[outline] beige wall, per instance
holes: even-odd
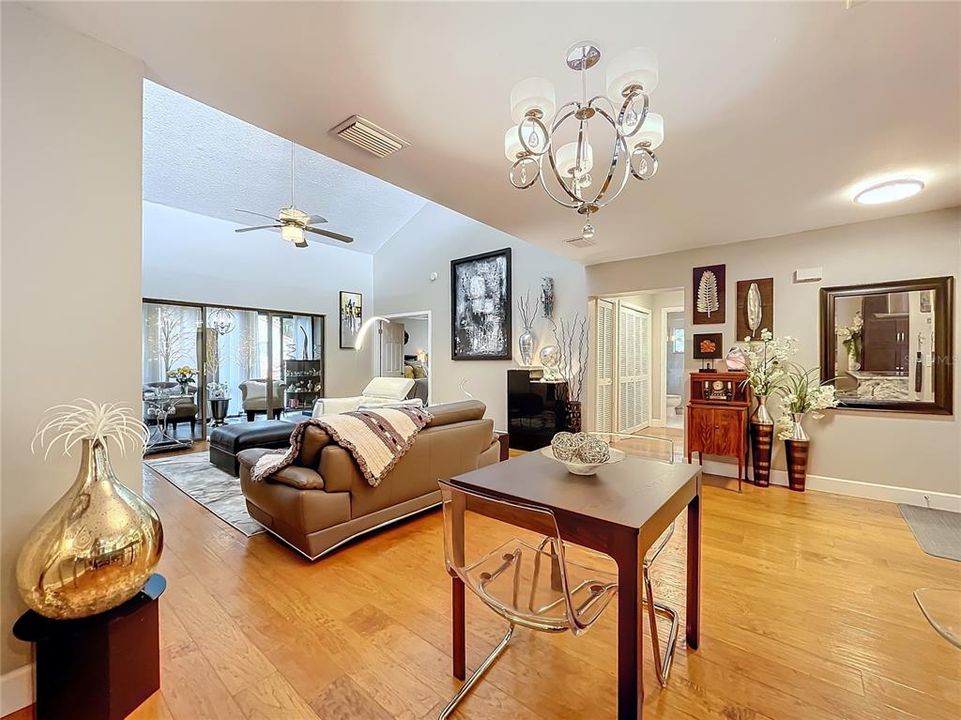
[[[430,202],[374,255],[375,314],[386,315],[415,311],[432,310],[431,374],[433,403],[441,403],[464,399],[463,384],[474,397],[486,403],[497,429],[506,429],[506,370],[518,364],[512,361],[452,361],[450,354],[450,260],[457,258],[508,247],[512,248],[512,278],[514,306],[512,347],[517,359],[517,339],[523,330],[516,304],[517,298],[529,290],[535,300],[538,296],[542,276],[554,277],[556,298],[555,319],[569,318],[577,311],[583,316],[586,310],[585,269],[580,265],[438,205]],[[550,327],[538,311],[535,332],[539,345],[554,341]],[[431,282],[430,273],[437,273],[437,278]]]
[[[28,450],[34,429],[44,408],[79,397],[139,404],[140,348],[141,167],[142,64],[115,50],[43,19],[21,6],[2,3],[2,333],[2,448],[0,467],[2,530],[2,669],[4,673],[29,662],[29,646],[14,640],[8,631],[23,608],[16,589],[14,567],[19,548],[33,524],[73,482],[77,459],[51,457],[47,464]],[[119,477],[136,489],[141,487],[140,458],[113,458]]]
[[[632,292],[639,289],[684,286],[687,299],[692,295],[692,267],[720,263],[727,264],[727,324],[690,326],[691,306],[687,303],[688,332],[723,331],[725,346],[734,343],[736,280],[774,276],[775,333],[798,337],[802,348],[797,360],[810,368],[818,364],[818,318],[819,288],[828,286],[959,274],[961,263],[961,209],[955,208],[766,239],[592,266],[587,269],[588,295],[602,296]],[[957,494],[961,493],[961,430],[956,340],[954,372],[956,414],[952,417],[909,415],[863,411],[838,411],[819,422],[810,420],[805,424],[813,440],[810,473],[816,476]],[[792,281],[795,268],[823,267],[822,282],[797,284]],[[961,315],[956,297],[955,337],[960,336]],[[689,370],[697,366],[688,360]]]

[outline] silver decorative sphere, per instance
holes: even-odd
[[[544,367],[552,369],[558,366],[560,362],[560,351],[558,347],[554,345],[546,345],[540,350],[539,354],[540,362]]]
[[[610,458],[610,449],[608,443],[597,438],[589,438],[577,448],[577,456],[580,461],[586,464],[597,464],[606,463]]]
[[[558,459],[564,461],[570,461],[574,459],[578,448],[578,443],[575,443],[574,436],[568,432],[560,432],[555,435],[552,440],[551,445],[554,456]]]

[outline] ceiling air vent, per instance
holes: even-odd
[[[386,157],[410,144],[373,123],[357,115],[353,115],[349,118],[330,130],[343,139],[369,152],[378,157]]]

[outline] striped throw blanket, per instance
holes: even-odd
[[[250,478],[258,483],[292,464],[300,454],[304,436],[308,426],[316,426],[326,431],[336,444],[351,453],[368,483],[373,487],[377,487],[385,476],[396,464],[413,444],[417,434],[431,419],[431,414],[419,408],[380,408],[367,410],[360,410],[308,419],[299,423],[291,434],[289,449],[278,453],[269,453],[260,458],[252,470]]]

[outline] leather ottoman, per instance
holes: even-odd
[[[281,449],[289,446],[290,436],[296,424],[281,420],[266,420],[253,422],[232,424],[211,429],[209,439],[209,458],[211,463],[220,469],[239,478],[240,468],[237,456],[242,450],[254,448]]]

